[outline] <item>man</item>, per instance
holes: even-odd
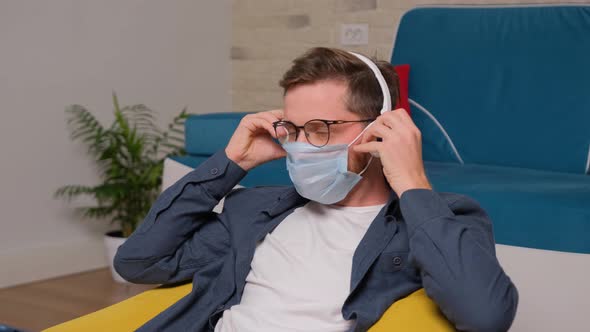
[[[119,248],[115,261],[116,270],[129,281],[140,283],[174,283],[193,279],[193,289],[190,294],[141,327],[138,331],[367,331],[391,304],[423,287],[457,329],[468,331],[504,331],[509,328],[516,312],[518,295],[516,289],[497,261],[490,219],[478,204],[464,195],[434,192],[425,173],[421,153],[421,135],[407,113],[401,109],[391,110],[391,100],[398,100],[397,80],[391,65],[385,62],[374,63],[363,56],[335,49],[315,48],[296,59],[281,81],[284,92],[284,109],[245,115],[226,147],[162,193],[136,232]],[[284,156],[295,187],[265,187],[231,190],[251,168]],[[226,199],[223,212],[217,215],[212,209],[224,195]]]

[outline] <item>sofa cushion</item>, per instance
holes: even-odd
[[[426,172],[435,190],[464,194],[477,200],[490,216],[493,222],[496,242],[500,244],[590,254],[590,176],[517,168],[480,165],[436,162],[425,162]]]

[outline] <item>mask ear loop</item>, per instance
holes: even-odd
[[[362,132],[358,135],[357,136],[352,142],[348,144],[348,148],[358,140],[364,133],[374,122],[372,122],[364,128]],[[362,175],[368,168],[370,166],[371,162],[375,156],[374,155],[372,152],[371,155],[370,159],[367,164],[364,168],[358,175]]]
[[[373,121],[363,129],[363,130],[352,142],[348,144],[348,148],[356,142],[365,132],[368,128],[376,122]],[[371,152],[371,157],[367,165],[359,174],[360,175],[366,171],[374,157],[379,158],[379,154],[376,152]]]
[[[361,176],[362,176],[364,172],[368,169],[374,157],[372,154],[367,164],[363,170],[359,173],[357,174]]]
[[[348,148],[349,148],[360,138],[371,125],[373,125],[374,121],[368,125],[354,138],[352,142],[348,144]]]

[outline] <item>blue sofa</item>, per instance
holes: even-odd
[[[424,134],[424,157],[429,176],[437,189],[468,194],[478,200],[493,217],[497,243],[578,253],[590,253],[590,45],[590,6],[534,6],[530,7],[490,7],[418,8],[407,13],[400,24],[392,58],[392,63],[409,63],[411,67],[409,91],[413,108],[414,119]]]
[[[410,10],[401,18],[391,60],[395,64],[411,64],[409,90],[413,119],[422,132],[424,157],[427,174],[435,190],[466,194],[477,200],[486,210],[493,221],[499,259],[520,290],[521,300],[513,331],[583,330],[587,327],[585,314],[590,306],[590,213],[590,5],[547,5],[543,6],[485,6],[423,7]],[[244,113],[219,113],[190,116],[186,124],[186,147],[189,156],[173,158],[178,162],[193,168],[217,151],[224,148]],[[240,183],[245,186],[291,184],[282,159],[253,169]]]

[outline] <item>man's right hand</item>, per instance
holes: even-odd
[[[227,157],[237,164],[243,169],[247,171],[266,162],[286,156],[285,150],[273,140],[275,133],[272,124],[273,122],[281,120],[283,116],[283,110],[273,110],[269,111],[256,113],[244,116],[231,138],[225,150]]]

